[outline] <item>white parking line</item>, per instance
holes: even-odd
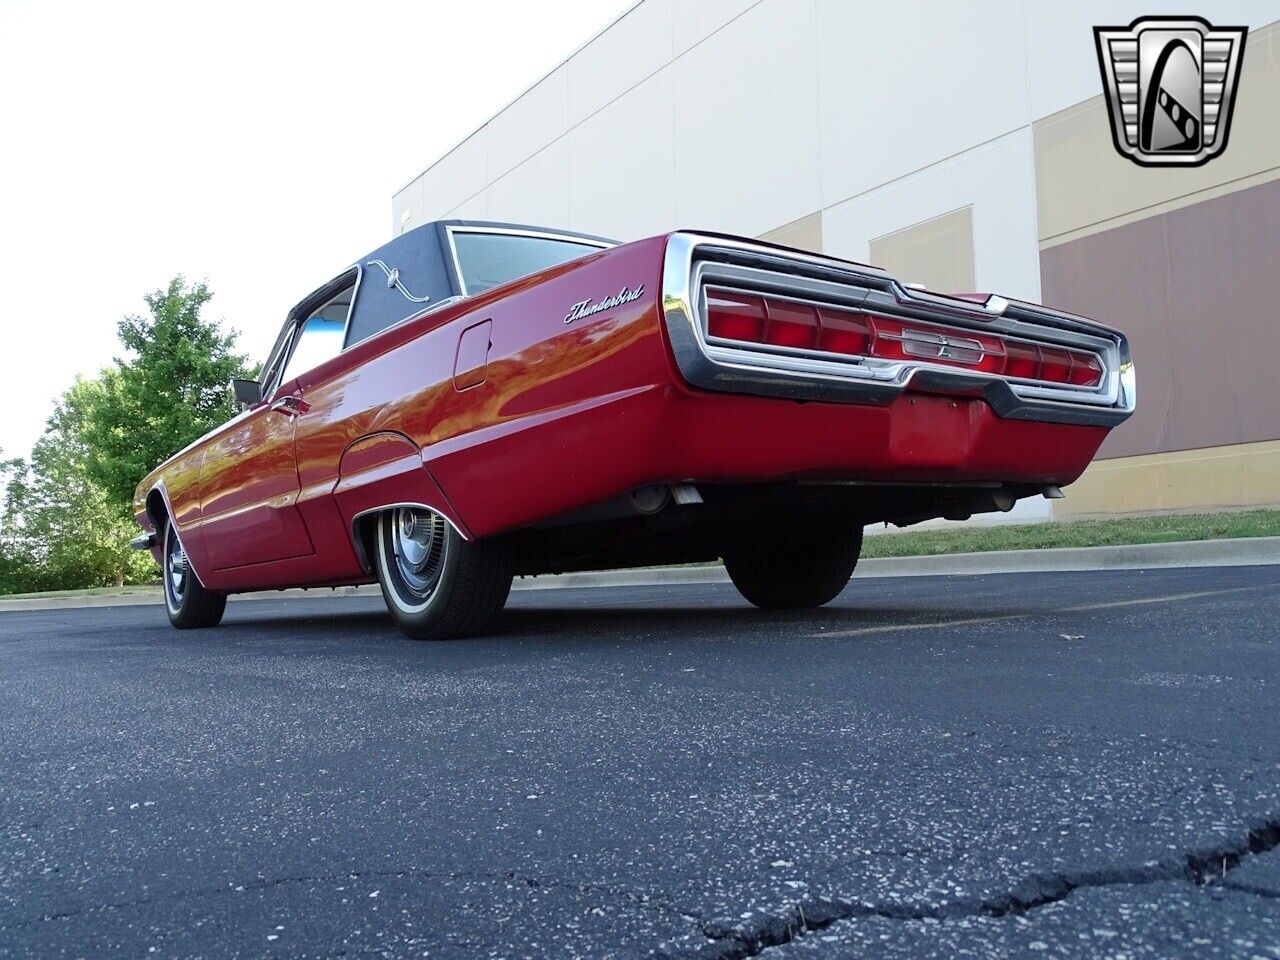
[[[1280,591],[1280,584],[1264,584],[1123,600],[1096,603],[1022,613],[929,622],[898,624],[887,624],[842,630],[826,631],[809,635],[815,638],[838,638],[927,629],[946,628],[994,623],[1071,613],[1077,613],[1142,605],[1174,602],[1248,591],[1265,590]]]
[[[1053,612],[1080,612],[1146,604],[1173,602],[1239,592],[1267,589],[1276,590],[1280,588],[1277,584],[1269,583],[1206,591],[1183,593],[1164,596],[1105,602],[1068,607]]]

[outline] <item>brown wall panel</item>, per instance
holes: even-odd
[[[763,234],[759,238],[769,242],[817,253],[822,253],[822,212],[816,212]]]
[[[1116,457],[1276,439],[1280,439],[1280,179],[1042,250],[1041,258],[1043,302],[1097,319],[1128,333],[1133,347],[1138,385],[1138,412],[1108,438],[1099,456]]]

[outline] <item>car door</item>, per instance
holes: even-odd
[[[278,378],[269,369],[266,398],[209,445],[201,470],[202,529],[211,565],[218,569],[304,557],[314,553],[314,546],[297,503],[300,491],[296,442],[298,417],[305,417],[310,407],[301,394],[296,377],[340,353],[350,297],[344,301],[334,298],[297,322],[295,330],[287,336]]]
[[[300,489],[294,445],[296,427],[294,411],[288,409],[283,397],[292,395],[284,392],[279,398],[258,404],[208,446],[201,468],[202,531],[210,563],[215,570],[308,555],[314,550],[296,503]]]

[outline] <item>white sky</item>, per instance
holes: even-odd
[[[634,0],[388,0],[376,2],[71,2],[0,0],[0,277],[4,278],[5,348],[0,357],[0,446],[5,456],[27,455],[56,397],[80,373],[93,374],[119,351],[114,328],[121,315],[144,311],[143,293],[165,285],[174,273],[208,281],[215,296],[206,310],[241,333],[240,350],[261,359],[293,302],[392,235],[392,194],[633,4]]]

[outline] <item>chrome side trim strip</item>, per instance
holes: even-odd
[[[1113,426],[1129,417],[1135,402],[1133,366],[1126,337],[1108,327],[1053,309],[992,296],[985,304],[909,289],[883,270],[725,237],[679,232],[669,238],[663,268],[663,309],[668,335],[681,373],[690,384],[707,389],[800,399],[887,405],[907,388],[984,397],[1001,418]],[[927,323],[930,319],[977,331],[991,331],[1021,339],[1086,349],[1099,354],[1107,371],[1099,388],[1046,386],[1038,382],[1013,380],[926,361],[889,361],[870,358],[843,358],[817,351],[773,347],[747,348],[706,337],[704,280],[749,289]]]

